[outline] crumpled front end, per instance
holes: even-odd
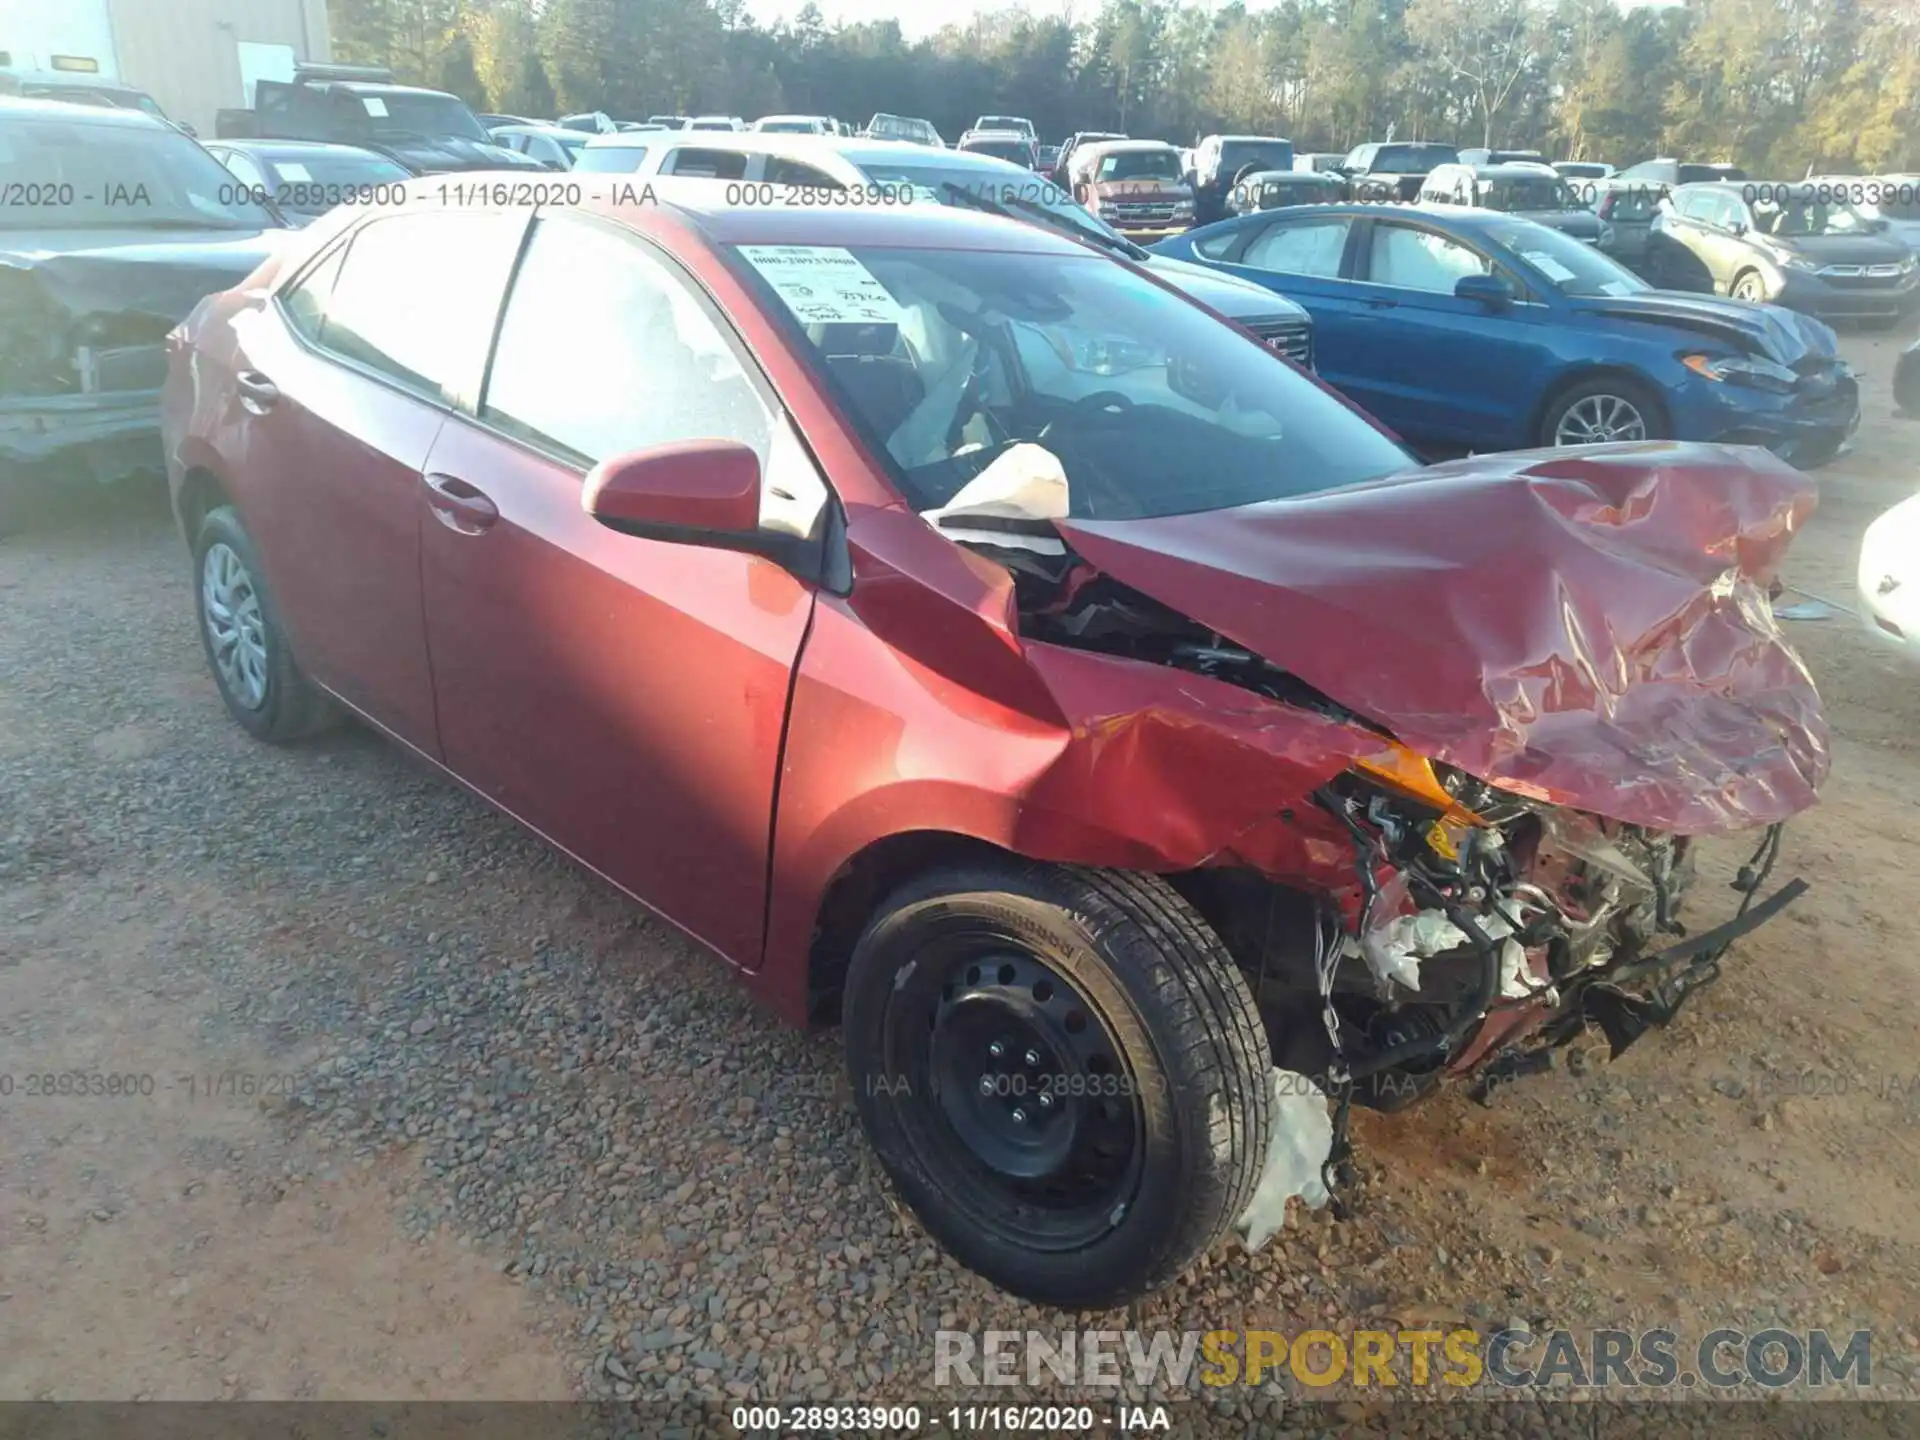
[[[62,456],[80,456],[90,462],[96,478],[107,481],[140,468],[157,468],[158,398],[166,367],[164,341],[174,319],[135,312],[74,314],[54,301],[31,270],[0,266],[0,460],[27,467]]]
[[[1813,500],[1800,477],[1768,457],[1705,447],[1646,446],[1482,457],[1352,489],[1242,510],[1100,523],[1050,517],[1053,540],[1029,531],[1017,549],[947,512],[936,523],[1013,570],[1029,660],[1069,718],[1106,699],[1109,717],[1076,724],[1073,741],[1026,795],[1028,818],[1071,814],[1120,834],[1144,812],[1207,830],[1209,837],[1124,861],[1167,872],[1229,945],[1255,989],[1285,1083],[1382,1108],[1402,1107],[1454,1077],[1496,1078],[1544,1065],[1555,1047],[1597,1033],[1617,1052],[1672,1016],[1717,970],[1733,942],[1792,902],[1803,885],[1772,886],[1784,821],[1811,805],[1828,765],[1826,725],[1812,681],[1773,619],[1766,590]],[[1116,695],[1112,664],[1075,684],[1090,652],[1190,676],[1175,689]],[[1722,835],[1740,863],[1731,889],[1696,880],[1702,848]]]

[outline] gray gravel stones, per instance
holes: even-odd
[[[215,988],[221,1026],[239,1027],[281,1059],[294,1084],[261,1102],[276,1114],[286,1148],[271,1158],[273,1184],[319,1182],[348,1168],[403,1158],[395,1221],[417,1238],[443,1231],[494,1256],[501,1271],[533,1290],[572,1357],[582,1395],[625,1400],[927,1400],[935,1330],[1359,1325],[1438,1306],[1491,1324],[1519,1313],[1532,1324],[1620,1321],[1601,1273],[1582,1278],[1554,1244],[1505,1244],[1464,1222],[1464,1186],[1490,1180],[1385,1167],[1410,1122],[1367,1123],[1372,1182],[1356,1222],[1297,1221],[1259,1257],[1222,1249],[1182,1282],[1125,1314],[1063,1317],[1008,1299],[955,1265],[892,1201],[846,1101],[834,1037],[791,1034],[746,998],[722,965],[451,784],[359,729],[284,753],[254,744],[229,722],[201,671],[179,541],[151,520],[48,538],[10,566],[0,665],[9,677],[0,722],[0,903],[31,916],[41,884],[72,884],[110,855],[122,873],[208,878],[219,898],[202,913],[152,913],[136,887],[98,902],[138,916],[178,950],[183,978]],[[1724,1210],[1679,1243],[1754,1227],[1759,1280],[1740,1298],[1691,1295],[1728,1324],[1766,1288],[1805,1325],[1819,1285],[1787,1294],[1795,1239]],[[1635,1206],[1667,1200],[1619,1192],[1600,1166],[1541,1181],[1535,1203],[1625,1229]],[[1223,1399],[1229,1421],[1266,1426],[1312,1392],[1291,1383]],[[111,729],[119,736],[106,758],[89,738]]]

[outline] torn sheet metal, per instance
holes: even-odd
[[[1724,832],[1784,819],[1810,806],[1829,766],[1828,730],[1811,677],[1772,616],[1766,592],[1780,558],[1816,503],[1808,479],[1758,448],[1654,443],[1479,456],[1337,491],[1229,510],[1120,521],[1061,521],[1069,546],[1101,571],[1227,636],[1393,731],[1404,744],[1520,794],[1677,834]]]
[[[276,231],[141,232],[132,229],[9,231],[0,250],[0,459],[28,465],[83,451],[96,478],[106,480],[160,465],[158,401],[165,370],[164,337],[207,294],[238,284],[272,254]]]
[[[1333,1127],[1328,1098],[1308,1076],[1276,1068],[1270,1071],[1271,1123],[1265,1161],[1252,1201],[1234,1227],[1248,1250],[1259,1251],[1286,1223],[1288,1201],[1297,1195],[1308,1208],[1322,1209],[1331,1199],[1324,1182],[1324,1170],[1333,1145]]]

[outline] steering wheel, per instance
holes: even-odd
[[[1126,394],[1117,390],[1108,389],[1093,392],[1075,401],[1066,413],[1049,422],[1039,433],[1038,439],[1043,442],[1062,427],[1085,423],[1097,417],[1116,418],[1135,408],[1135,402]]]

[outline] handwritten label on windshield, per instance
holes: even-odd
[[[768,282],[791,311],[803,323],[899,324],[902,316],[901,307],[875,276],[848,250],[837,247],[742,245],[739,252]]]

